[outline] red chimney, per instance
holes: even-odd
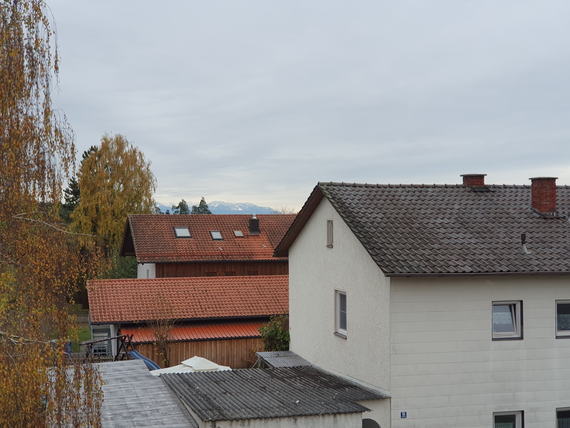
[[[486,174],[465,174],[461,175],[463,178],[463,185],[468,186],[485,186],[485,178]]]
[[[543,213],[552,213],[556,212],[556,181],[557,177],[538,177],[529,179],[532,181],[531,189],[532,207]]]

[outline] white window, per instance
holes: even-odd
[[[177,238],[191,238],[191,235],[189,231],[188,227],[174,227],[175,233]]]
[[[522,339],[522,301],[506,301],[504,302],[493,302],[492,307],[493,339]]]
[[[335,305],[336,309],[335,320],[335,334],[340,336],[346,338],[347,332],[347,299],[346,292],[336,290],[335,295]]]
[[[566,408],[564,409],[557,409],[557,428],[570,428],[570,408]]]
[[[327,220],[327,245],[325,245],[329,248],[333,248],[333,220]]]
[[[524,411],[517,411],[515,412],[508,412],[494,413],[494,428],[524,428]]]
[[[223,239],[222,235],[220,231],[210,231],[211,236],[213,240],[223,240]]]
[[[556,337],[570,337],[570,301],[556,301]]]

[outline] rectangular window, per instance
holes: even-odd
[[[557,427],[560,428],[570,428],[570,408],[565,408],[567,409],[557,409]]]
[[[220,231],[210,231],[211,236],[213,240],[223,240],[222,235]]]
[[[347,303],[346,292],[336,290],[336,300],[335,304],[336,308],[335,321],[336,324],[335,329],[335,334],[342,337],[346,338],[347,334]]]
[[[556,301],[556,337],[570,337],[570,301]]]
[[[494,413],[494,428],[524,428],[524,411],[517,411],[515,412],[508,412]]]
[[[327,220],[327,245],[325,245],[329,248],[333,248],[333,220]]]
[[[174,227],[176,237],[179,238],[191,238],[191,235],[189,231],[188,227]]]
[[[522,339],[522,301],[507,301],[505,302],[493,302],[492,309],[493,339]]]

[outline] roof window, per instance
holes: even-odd
[[[238,230],[239,231],[234,231],[235,236],[238,237],[244,237],[243,232]]]
[[[223,240],[223,238],[220,231],[210,231],[211,236],[213,240]]]
[[[188,227],[174,227],[175,233],[177,238],[191,238],[191,235],[189,231]]]

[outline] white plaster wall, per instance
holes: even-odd
[[[363,417],[361,413],[353,414],[325,415],[288,418],[260,419],[252,419],[237,421],[222,421],[205,425],[205,427],[220,428],[297,428],[362,428],[362,419]]]
[[[556,408],[570,407],[570,340],[555,339],[555,299],[570,299],[570,277],[534,276],[530,277],[486,277],[413,279],[391,278],[392,377],[392,424],[393,428],[430,427],[450,427],[491,428],[493,412],[525,410],[525,428],[556,427]],[[492,302],[502,300],[523,300],[523,340],[492,341]],[[399,418],[402,411],[407,411],[407,419]]]
[[[155,278],[155,264],[153,263],[139,263],[137,266],[137,279]]]
[[[387,391],[390,389],[390,319],[389,309],[390,289],[389,283],[363,247],[328,201],[324,198],[289,250],[290,314],[291,343],[289,348],[314,364],[360,380]],[[347,293],[347,339],[335,336],[335,288]],[[327,220],[334,220],[334,239],[333,248],[327,248]],[[390,416],[370,415],[366,417],[384,419]]]
[[[391,399],[385,399],[383,400],[363,401],[357,402],[371,410],[370,412],[366,412],[362,414],[362,419],[372,419],[378,423],[381,428],[391,428]]]

